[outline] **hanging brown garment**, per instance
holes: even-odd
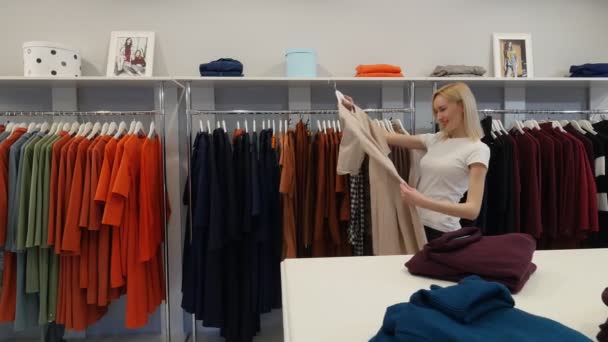
[[[293,143],[294,139],[294,131],[283,134],[281,143],[281,155],[282,167],[280,183],[280,193],[282,194],[283,216],[283,258],[297,258],[297,242],[296,229],[295,206],[296,186],[295,167],[295,151]]]
[[[420,251],[426,242],[426,237],[415,207],[404,204],[400,196],[399,183],[405,183],[388,156],[390,149],[380,128],[370,123],[367,114],[357,107],[352,113],[338,101],[339,113],[344,131],[341,143],[337,171],[341,174],[358,174],[366,153],[370,158],[369,163],[373,242],[374,255],[411,254]]]
[[[294,146],[295,152],[295,175],[296,181],[295,210],[295,215],[297,243],[297,253],[298,257],[303,256],[306,247],[304,237],[304,232],[308,230],[305,226],[309,221],[306,216],[308,215],[306,202],[308,198],[306,190],[307,186],[308,166],[310,162],[308,154],[310,142],[308,133],[304,122],[300,120],[296,125]]]

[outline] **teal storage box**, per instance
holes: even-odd
[[[287,77],[317,77],[317,67],[316,54],[314,50],[310,49],[289,49],[286,53],[286,71]]]

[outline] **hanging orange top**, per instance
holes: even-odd
[[[6,234],[8,211],[8,164],[9,164],[8,160],[10,148],[16,140],[20,138],[27,130],[24,128],[17,128],[12,134],[0,143],[0,246],[4,246],[6,239]]]
[[[123,229],[127,232],[127,281],[126,328],[137,328],[145,325],[148,320],[148,296],[149,284],[146,284],[146,271],[145,264],[139,261],[139,195],[139,179],[141,163],[141,150],[144,139],[134,135],[124,144],[124,150],[115,182],[112,188],[112,200],[116,203],[122,202],[122,205],[111,206],[107,205],[103,216],[120,217],[125,217]]]

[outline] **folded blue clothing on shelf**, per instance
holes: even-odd
[[[500,283],[486,281],[477,276],[469,276],[453,286],[443,287],[432,285],[430,290],[420,290],[412,295],[409,303],[402,303],[391,306],[387,309],[382,326],[377,335],[370,342],[419,341],[465,341],[469,342],[482,341],[516,341],[520,342],[533,341],[592,341],[578,332],[552,320],[527,313],[514,307],[515,303],[508,289]]]
[[[236,71],[228,71],[224,72],[214,71],[205,71],[200,73],[202,77],[241,77],[244,75],[240,72]]]
[[[234,59],[228,58],[222,58],[208,63],[200,64],[199,69],[200,73],[207,72],[234,72],[243,73],[243,64],[239,61]]]
[[[572,65],[570,68],[570,77],[608,77],[608,63],[589,63],[581,65]]]

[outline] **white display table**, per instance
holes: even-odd
[[[413,276],[409,274],[403,264],[411,256],[385,256],[379,257],[322,258],[312,259],[288,259],[282,263],[283,311],[285,342],[366,341],[376,334],[381,325],[386,308],[393,304],[409,301],[411,294],[422,288],[428,289],[431,284],[448,285],[452,283]],[[601,300],[601,293],[608,284],[608,249],[535,251],[534,261],[538,268],[520,293],[514,296],[517,308],[552,319],[581,332],[594,340],[599,330],[598,326],[608,318],[608,309]]]

